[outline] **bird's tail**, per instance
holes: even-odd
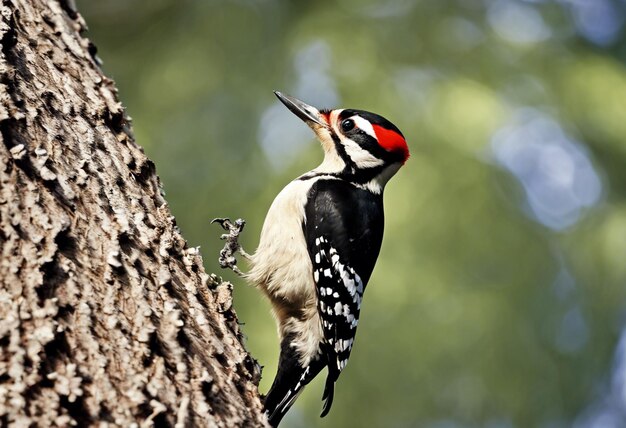
[[[324,365],[319,360],[313,361],[308,366],[301,366],[294,349],[289,345],[293,338],[288,336],[282,340],[281,349],[277,373],[271,388],[265,399],[264,408],[271,426],[276,427],[293,404],[305,386],[317,375]]]
[[[334,387],[335,381],[331,380],[329,375],[329,377],[327,377],[323,394],[322,399],[324,402],[323,408],[320,417],[325,417],[329,412],[331,408],[333,400],[334,394]]]
[[[334,389],[335,383],[338,378],[340,372],[336,366],[332,364],[328,364],[328,374],[326,380],[323,394],[322,399],[324,402],[323,408],[320,417],[325,417],[329,412],[332,406],[334,395]]]

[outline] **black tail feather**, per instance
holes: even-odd
[[[320,371],[325,365],[319,360],[313,360],[308,366],[304,367],[299,364],[299,358],[295,353],[295,349],[289,345],[294,338],[288,335],[281,341],[281,351],[277,373],[271,388],[266,397],[264,405],[265,412],[272,427],[277,427],[284,416],[288,411],[304,388]]]
[[[325,386],[322,398],[324,402],[323,408],[320,417],[326,416],[329,412],[332,406],[334,395],[334,389],[335,383],[339,376],[340,372],[337,365],[330,362],[327,367],[328,371]],[[325,345],[329,347],[325,351],[326,355],[334,355],[334,351],[329,345]]]
[[[306,367],[292,366],[287,370],[280,368],[272,386],[265,400],[264,407],[269,422],[272,427],[277,427],[285,415],[294,403],[303,389],[319,372],[324,365],[319,364],[313,364]]]
[[[271,427],[277,427],[283,418],[295,401],[302,390],[302,387],[298,391],[291,394],[291,391],[288,391],[287,395],[281,399],[282,400],[275,405],[268,406],[267,401],[265,407],[265,411],[269,422]],[[273,401],[277,400],[276,394],[272,394],[271,390],[269,395],[268,393],[268,398]]]
[[[327,376],[324,390],[322,400],[325,400],[323,408],[320,417],[325,417],[329,412],[332,406],[334,395],[334,388],[335,380],[332,380],[330,376]]]

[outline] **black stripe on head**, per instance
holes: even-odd
[[[340,157],[346,165],[343,172],[348,172],[352,171],[353,173],[356,169],[356,166],[352,159],[347,155],[345,148],[341,143],[339,136],[332,130],[331,135],[337,152]]]
[[[379,174],[383,170],[383,166],[366,169],[359,169],[347,153],[338,135],[333,132],[331,134],[338,154],[345,163],[346,165],[342,171],[334,175],[341,177],[347,178],[349,181],[357,183],[367,183]],[[374,153],[375,155],[383,157],[383,158],[390,155],[377,144],[373,138],[364,132],[357,130],[361,141],[356,141],[360,144]]]
[[[341,131],[344,136],[357,144],[362,148],[370,153],[376,158],[380,159],[387,164],[393,163],[399,161],[397,153],[389,151],[382,147],[376,137],[371,135],[357,126],[347,131]],[[344,120],[356,116],[360,117],[373,125],[384,127],[379,123],[384,122],[385,128],[396,132],[397,128],[390,122],[378,115],[360,110],[347,109],[341,112],[338,118],[340,123]],[[335,140],[338,152],[341,150],[340,155],[345,160],[344,155],[347,157],[344,147]],[[375,170],[380,169],[376,167],[374,168],[367,168],[363,171]],[[354,166],[354,161],[350,163]]]
[[[395,125],[385,118],[377,114],[366,111],[354,109],[344,109],[339,116],[339,120],[341,121],[352,116],[357,115],[365,119],[374,125],[378,125],[386,129],[391,130],[397,133],[404,138],[404,136],[402,133]]]
[[[390,150],[384,146],[384,142],[378,140],[378,135],[375,137],[357,127],[355,127],[348,131],[341,131],[346,137],[360,145],[364,149],[368,151],[375,157],[384,161],[388,164],[405,161],[407,156],[406,151]],[[352,109],[345,109],[338,115],[339,123],[351,117],[357,116],[371,124],[374,127],[397,134],[404,140],[404,137],[400,130],[393,124],[382,116],[367,111]]]

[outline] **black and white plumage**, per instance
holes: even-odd
[[[247,275],[250,281],[259,286],[271,301],[281,337],[281,352],[276,376],[264,404],[271,425],[276,427],[305,386],[325,367],[328,371],[323,398],[325,402],[322,416],[327,414],[332,404],[335,382],[346,365],[353,347],[364,291],[371,275],[381,247],[384,226],[383,187],[408,158],[408,148],[401,132],[383,117],[365,111],[348,109],[320,111],[294,98],[276,93],[279,99],[314,130],[324,149],[325,157],[321,165],[288,184],[277,196],[269,209],[262,231],[259,247],[251,259],[252,269]]]

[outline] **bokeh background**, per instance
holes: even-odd
[[[381,256],[367,291],[353,356],[337,387],[333,411],[320,421],[322,383],[319,379],[306,390],[283,423],[287,427],[482,427],[495,428],[626,427],[626,8],[625,0],[348,0],[305,2],[269,0],[78,0],[107,73],[114,79],[134,124],[137,141],[156,163],[172,211],[190,245],[201,246],[207,269],[235,283],[235,307],[244,327],[248,348],[265,368],[261,391],[267,391],[276,369],[278,345],[269,307],[259,292],[217,266],[220,230],[208,221],[215,216],[244,217],[248,223],[243,239],[244,247],[254,251],[265,212],[273,198],[288,181],[319,164],[322,154],[309,129],[277,102],[271,90],[279,89],[320,107],[352,107],[374,111],[392,120],[406,135],[413,156],[386,189],[386,233]]]

